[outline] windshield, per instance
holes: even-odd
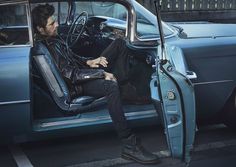
[[[76,9],[76,13],[80,13],[83,11],[87,11],[90,17],[91,16],[103,16],[110,17],[126,21],[127,13],[127,9],[123,6],[117,3],[111,2],[93,2],[89,1],[81,2],[77,1],[76,4],[77,8]]]
[[[135,2],[134,1],[134,6],[137,13],[137,31],[136,33],[139,38],[142,39],[159,38],[160,36],[157,26],[157,21],[155,15],[150,12],[141,5],[139,3]],[[172,35],[174,32],[170,27],[163,22],[163,30],[165,37],[168,36]]]

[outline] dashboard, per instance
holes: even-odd
[[[74,52],[82,56],[97,57],[101,54],[101,53],[111,42],[117,38],[125,38],[126,30],[126,21],[121,21],[121,20],[108,17],[99,16],[95,16],[93,17],[89,17],[85,27],[85,29],[83,33],[77,43],[72,49]]]
[[[118,19],[107,17],[100,16],[97,16],[93,17],[89,17],[83,34],[77,44],[73,49],[74,52],[82,56],[86,57],[86,56],[95,58],[99,56],[106,47],[114,40],[118,38],[120,38],[124,39],[126,36],[126,21],[123,21]],[[130,54],[135,56],[136,59],[140,59],[141,61],[145,62],[150,65],[153,65],[155,60],[155,54],[156,48],[154,51],[148,50],[142,50],[144,51],[139,50],[135,51],[137,49],[130,47],[131,51]]]
[[[97,36],[104,38],[109,38],[114,40],[116,38],[123,38],[125,37],[126,29],[126,21],[124,21],[117,19],[107,17],[97,16],[95,17],[91,17],[88,19],[87,26],[86,25],[88,35],[92,35]]]

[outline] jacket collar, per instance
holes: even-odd
[[[57,39],[57,36],[54,37],[53,35],[53,37],[40,34],[36,33],[35,32],[34,37],[35,41],[49,41],[50,40]]]

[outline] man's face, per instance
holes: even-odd
[[[51,36],[56,36],[57,34],[58,23],[54,17],[52,16],[48,18],[47,23],[45,27],[46,28],[40,28],[40,32],[42,35]]]

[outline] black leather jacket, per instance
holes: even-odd
[[[36,43],[38,42],[42,42],[48,49],[54,59],[57,66],[63,76],[65,81],[66,81],[68,87],[72,98],[82,94],[82,88],[81,84],[88,80],[99,78],[104,78],[104,70],[100,69],[92,69],[86,64],[87,60],[92,59],[90,58],[86,58],[78,55],[72,52],[67,46],[64,40],[59,37],[60,36],[54,37],[37,36],[36,39]]]

